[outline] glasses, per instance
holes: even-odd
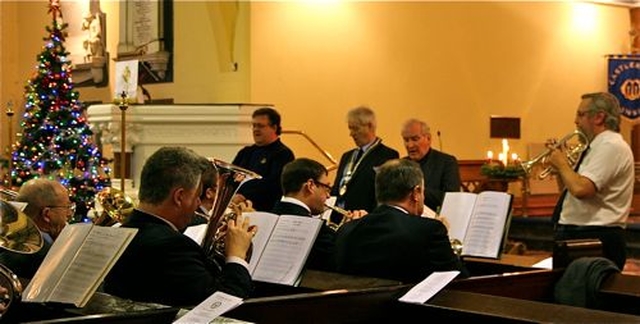
[[[257,129],[261,129],[271,126],[270,124],[266,124],[252,123],[252,128]]]
[[[67,209],[72,212],[70,213],[75,213],[76,209],[76,204],[74,203],[69,204],[71,205],[61,206],[47,206],[45,207],[54,208],[63,208]]]
[[[588,110],[584,111],[577,110],[579,111],[576,112],[576,116],[579,117],[583,117],[589,113],[589,111]]]
[[[321,181],[311,180],[317,185],[318,185],[323,188],[328,192],[330,192],[332,188],[332,186],[331,185],[320,182]]]

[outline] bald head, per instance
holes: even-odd
[[[75,210],[75,206],[71,201],[67,189],[61,184],[55,180],[43,179],[33,179],[23,184],[15,200],[28,203],[23,212],[33,219],[39,230],[50,235],[54,241],[62,230],[73,216]]]
[[[20,187],[18,196],[15,200],[19,201],[29,203],[23,212],[33,218],[37,218],[44,207],[62,205],[68,204],[68,197],[67,189],[57,181],[53,180],[39,178],[30,180]]]

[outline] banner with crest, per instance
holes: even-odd
[[[621,55],[619,56],[613,55],[609,57],[608,66],[608,91],[612,94],[619,100],[622,110],[622,115],[628,118],[633,119],[640,117],[640,55]]]

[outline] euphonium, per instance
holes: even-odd
[[[521,165],[525,173],[529,175],[536,164],[540,163],[544,164],[549,156],[555,149],[562,148],[566,148],[565,152],[570,165],[574,165],[578,160],[581,154],[589,145],[589,140],[585,134],[579,130],[575,129],[573,132],[566,135],[555,144],[529,161],[522,162]],[[548,167],[538,174],[538,179],[543,179],[550,175],[552,171],[552,167]],[[568,144],[575,140],[579,141],[573,145]]]
[[[218,175],[217,184],[216,198],[213,204],[211,215],[208,222],[204,238],[202,242],[202,247],[206,255],[213,260],[224,260],[225,256],[224,231],[228,221],[237,217],[237,213],[224,214],[239,186],[245,181],[262,178],[260,175],[254,172],[220,160],[210,158],[209,160],[213,163],[217,170]],[[251,258],[249,252],[246,259]]]
[[[126,218],[130,216],[135,206],[134,200],[130,197],[120,190],[111,187],[107,187],[99,192],[96,196],[96,202],[103,208],[102,212],[97,214],[92,220],[93,223],[100,226],[112,226],[118,223],[123,223]]]
[[[11,204],[8,200],[13,200],[18,196],[16,192],[2,189],[2,194],[12,199],[0,199],[0,248],[7,250],[2,253],[25,254],[33,254],[39,251],[44,245],[44,241],[41,234],[34,222],[29,217],[16,207]],[[0,302],[4,303],[7,310],[10,310],[11,305],[20,301],[23,290],[22,283],[14,273],[6,266],[0,264],[0,285],[7,289],[7,293],[0,296]]]

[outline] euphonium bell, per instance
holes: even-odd
[[[213,204],[211,215],[208,222],[204,238],[202,242],[202,246],[206,255],[211,259],[221,261],[225,259],[224,229],[228,221],[238,216],[234,213],[224,214],[238,189],[244,181],[263,178],[259,174],[232,164],[217,159],[209,158],[210,162],[214,164],[218,173],[216,198]],[[246,259],[251,257],[249,252]]]
[[[7,250],[3,253],[32,254],[37,252],[44,246],[44,241],[40,232],[32,219],[11,203],[4,199],[0,199],[0,248]],[[16,275],[6,266],[0,264],[0,284],[9,291],[0,297],[0,301],[3,302],[8,311],[13,304],[20,301],[21,296],[23,289],[22,284]],[[13,199],[17,198],[17,193],[3,190],[2,194]]]
[[[529,175],[532,171],[535,165],[540,164],[545,164],[548,157],[555,149],[564,148],[569,164],[573,166],[578,160],[583,151],[589,146],[589,140],[585,134],[577,129],[566,135],[555,144],[529,161],[522,162],[521,165],[526,175]],[[544,179],[552,173],[552,167],[547,167],[537,175],[539,179]]]
[[[104,226],[112,226],[118,223],[123,223],[131,214],[135,206],[134,200],[120,190],[111,187],[107,187],[96,194],[96,202],[101,206],[103,210],[91,220],[95,225]]]

